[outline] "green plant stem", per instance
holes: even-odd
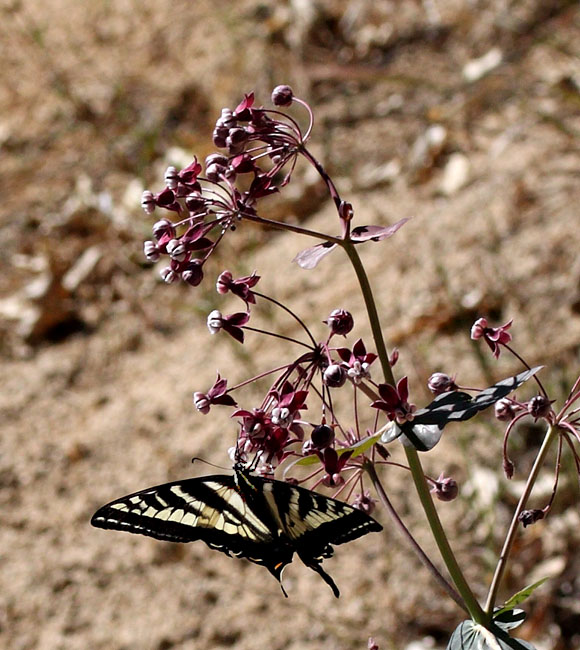
[[[395,382],[394,376],[389,361],[388,354],[382,333],[381,326],[372,290],[365,269],[353,243],[348,240],[341,240],[341,244],[348,256],[354,268],[362,292],[366,307],[372,334],[379,359],[382,369],[385,381],[394,386]]]
[[[436,511],[417,452],[414,448],[405,447],[408,462],[416,489],[439,550],[456,587],[471,617],[477,622],[485,625],[489,623],[489,618],[478,603],[461,571],[450,546]],[[373,337],[386,382],[394,386],[395,382],[382,332],[375,301],[365,269],[353,243],[345,239],[341,244],[350,259],[358,279],[366,306]]]
[[[431,561],[400,518],[389,499],[376,472],[374,465],[370,462],[366,462],[363,466],[365,470],[368,474],[383,505],[391,517],[397,528],[406,539],[420,560],[433,576],[436,581],[456,603],[461,608],[465,611],[468,611],[461,597],[443,576],[437,568]]]
[[[417,450],[413,447],[404,446],[405,452],[417,491],[420,500],[434,537],[442,557],[454,583],[463,600],[468,611],[473,620],[486,626],[490,620],[477,601],[466,580],[457,562],[441,523],[430,493],[420,461]]]
[[[493,578],[490,587],[487,599],[485,606],[485,610],[490,617],[492,615],[496,600],[499,587],[516,534],[519,524],[519,516],[524,509],[545,459],[550,447],[552,443],[557,437],[558,430],[556,426],[551,425],[548,429],[531,471],[526,482],[524,489],[517,505],[501,551]]]

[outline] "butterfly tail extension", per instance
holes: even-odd
[[[325,582],[329,585],[332,590],[335,597],[339,599],[340,592],[336,584],[330,575],[324,571],[321,564],[322,560],[310,557],[304,557],[299,554],[300,558],[305,565],[320,575]]]
[[[288,594],[285,589],[282,582],[283,572],[286,566],[291,562],[292,558],[288,561],[278,561],[275,563],[262,563],[269,571],[278,581],[280,585],[282,592],[286,598],[289,598]]]

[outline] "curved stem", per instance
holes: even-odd
[[[457,562],[449,543],[431,496],[419,458],[417,450],[412,447],[405,447],[405,451],[419,497],[434,537],[442,557],[457,589],[461,595],[467,609],[473,620],[484,625],[488,624],[488,618],[473,594]]]
[[[416,449],[406,447],[405,451],[416,489],[436,542],[448,570],[467,609],[473,620],[484,625],[488,623],[488,617],[475,598],[456,560],[448,541],[436,511]],[[394,386],[395,382],[381,330],[380,322],[371,287],[361,260],[352,242],[344,239],[341,244],[349,257],[358,279],[365,302],[373,337],[384,375],[386,381]]]
[[[467,611],[465,604],[459,595],[430,560],[398,515],[387,495],[372,463],[368,462],[363,466],[368,474],[383,505],[388,512],[400,532],[404,536],[419,559],[430,572],[436,581],[463,610]]]
[[[302,319],[290,309],[275,299],[271,297],[256,291],[253,291],[254,295],[258,296],[265,300],[269,301],[285,311],[293,318],[294,318],[303,329],[309,338],[314,348],[317,344],[310,331]]]
[[[337,244],[341,244],[343,243],[341,239],[330,235],[284,222],[280,222],[255,215],[246,213],[241,214],[243,220],[251,221],[263,225],[271,227],[278,230],[286,230],[323,240],[330,243]]]
[[[557,426],[550,426],[547,432],[530,473],[519,501],[517,505],[499,557],[495,572],[491,583],[485,607],[486,614],[491,615],[495,604],[499,587],[517,531],[519,523],[519,515],[524,509],[545,459],[551,444],[557,436]]]

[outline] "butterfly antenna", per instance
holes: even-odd
[[[206,460],[200,457],[193,457],[191,461],[193,464],[197,461],[218,469],[226,471],[230,470],[232,468],[227,468],[213,463]]]

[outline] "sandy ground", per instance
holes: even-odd
[[[317,120],[313,147],[355,209],[357,224],[391,223],[405,216],[415,217],[391,241],[367,244],[361,252],[378,299],[386,339],[401,350],[398,376],[408,374],[419,404],[427,400],[424,381],[435,369],[457,374],[466,385],[483,385],[520,369],[507,358],[495,364],[469,342],[469,326],[479,314],[501,323],[513,317],[516,348],[533,364],[546,364],[543,379],[558,401],[577,375],[580,355],[579,88],[580,11],[574,2],[363,2],[136,2],[27,1],[2,5],[0,111],[2,201],[0,205],[0,328],[2,363],[0,402],[0,647],[12,650],[152,650],[214,648],[293,650],[363,649],[372,635],[383,650],[442,647],[462,613],[440,594],[380,510],[385,530],[342,547],[324,564],[342,590],[338,601],[317,575],[295,562],[284,574],[288,600],[264,569],[211,552],[202,542],[183,547],[89,527],[93,510],[112,498],[165,481],[216,471],[190,462],[194,455],[225,466],[237,432],[225,412],[203,417],[192,408],[192,391],[208,389],[218,370],[233,383],[277,363],[285,352],[254,336],[243,346],[208,334],[204,319],[213,308],[233,308],[214,293],[214,279],[224,267],[238,274],[259,271],[262,291],[290,303],[324,337],[322,321],[335,306],[354,312],[358,336],[370,340],[353,274],[338,252],[308,273],[290,262],[306,244],[302,238],[240,227],[197,290],[163,286],[140,255],[151,224],[138,209],[142,188],[159,189],[167,163],[211,152],[210,132],[222,106],[233,106],[250,89],[266,104],[272,87],[286,81],[314,107]],[[438,507],[460,561],[479,598],[484,597],[503,535],[541,434],[535,425],[520,428],[513,439],[516,475],[509,485],[501,475],[501,428],[482,417],[473,425],[452,430],[424,461],[430,474],[452,473],[462,486],[459,500]],[[580,647],[578,483],[568,457],[552,515],[520,536],[502,594],[506,596],[547,574],[551,578],[527,604],[529,616],[520,633],[542,649],[568,650]],[[336,217],[318,182],[303,165],[286,194],[270,202],[268,216],[333,231]],[[384,477],[394,502],[426,548],[436,555],[407,475],[389,470]],[[551,488],[553,457],[533,497],[540,508]],[[288,321],[264,310],[264,324],[293,332]]]

